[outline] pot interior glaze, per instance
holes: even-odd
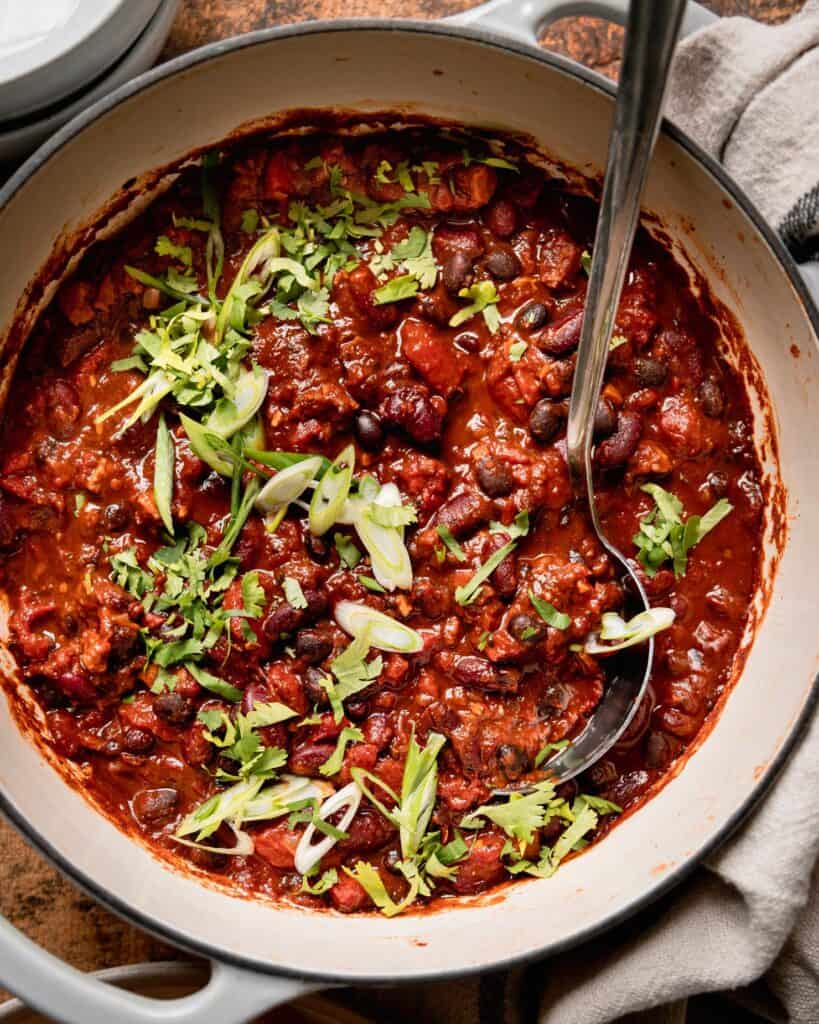
[[[472,971],[563,948],[609,926],[657,894],[719,840],[764,786],[810,704],[818,654],[815,635],[797,630],[819,603],[819,559],[813,539],[819,526],[819,451],[803,442],[817,421],[812,402],[817,366],[817,335],[803,300],[757,221],[686,146],[665,133],[658,143],[644,203],[673,245],[732,315],[724,319],[726,351],[741,364],[754,393],[757,441],[769,477],[765,569],[746,666],[709,734],[659,796],[622,822],[604,841],[564,866],[553,879],[516,885],[483,899],[457,901],[442,911],[393,919],[318,914],[241,899],[170,869],[97,813],[19,730],[4,704],[0,710],[0,805],[40,847],[94,894],[155,932],[205,954],[264,970],[353,981],[405,979]],[[174,74],[163,68],[113,105],[92,111],[57,139],[46,159],[36,158],[12,184],[0,221],[7,257],[0,287],[0,325],[26,310],[0,356],[6,415],[14,415],[13,353],[32,317],[54,289],[37,287],[17,306],[39,269],[48,263],[50,280],[60,277],[77,238],[88,244],[101,209],[119,192],[109,212],[127,207],[151,172],[244,128],[296,111],[334,107],[366,115],[389,110],[530,135],[557,163],[592,178],[602,170],[613,103],[610,95],[552,60],[515,47],[443,29],[397,22],[384,26],[352,24],[264,33],[178,62]]]

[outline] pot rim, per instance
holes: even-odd
[[[50,158],[104,113],[160,81],[225,54],[288,37],[361,31],[405,32],[464,39],[544,64],[612,98],[616,93],[614,85],[576,62],[490,30],[409,19],[348,18],[331,21],[315,21],[263,29],[202,46],[145,72],[80,113],[33,153],[0,190],[0,211]],[[689,876],[697,866],[736,831],[771,788],[808,725],[819,702],[819,676],[818,672],[786,739],[741,806],[706,843],[625,906],[591,926],[564,939],[519,954],[470,967],[433,969],[413,977],[414,982],[472,976],[487,970],[507,969],[567,951],[605,933],[654,903]],[[222,963],[259,974],[347,985],[376,985],[395,982],[395,974],[368,975],[296,970],[245,956],[187,935],[129,905],[116,894],[105,889],[63,855],[18,812],[0,788],[0,813],[42,854],[70,880],[115,914],[177,947]],[[778,235],[723,167],[685,133],[664,117],[660,130],[704,167],[714,181],[747,216],[771,250],[802,305],[814,331],[819,338],[819,311],[791,256]]]

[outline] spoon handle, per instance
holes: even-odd
[[[686,0],[631,0],[626,34],[624,54],[611,133],[604,184],[567,425],[567,459],[575,487],[588,498],[592,516],[597,519],[591,484],[591,451],[595,414],[602,385],[612,332],[638,220],[641,195],[660,122],[669,70]]]

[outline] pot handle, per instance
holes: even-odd
[[[547,25],[563,17],[574,16],[594,16],[625,24],[630,0],[521,0],[491,0],[478,6],[443,20],[450,25],[484,28],[498,33],[514,40],[537,45],[540,34]],[[688,35],[718,20],[717,16],[699,4],[689,0],[681,28],[681,35]]]
[[[121,990],[69,966],[27,938],[7,921],[0,919],[0,979],[6,987],[35,1009],[64,1024],[165,1024],[202,1024],[207,1021],[222,1024],[245,1024],[260,1013],[326,986],[293,978],[269,976],[215,962],[211,964],[211,978],[202,989],[186,997],[169,1000],[149,998]]]

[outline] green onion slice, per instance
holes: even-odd
[[[327,532],[337,521],[342,511],[350,490],[355,462],[355,447],[351,444],[342,450],[322,477],[314,492],[309,511],[309,527],[314,536],[320,536]]]
[[[355,782],[351,782],[324,801],[318,811],[318,816],[323,822],[342,809],[346,808],[340,820],[334,826],[339,832],[345,832],[358,810],[363,795]],[[296,848],[294,860],[296,871],[306,876],[323,857],[339,840],[333,835],[323,835],[318,843],[312,842],[317,827],[311,822],[306,828]]]
[[[269,372],[254,364],[250,370],[242,369],[236,382],[234,399],[222,398],[218,401],[206,424],[209,430],[225,438],[229,438],[244,427],[256,414],[263,402],[267,392]]]
[[[658,607],[639,613],[627,622],[618,614],[613,612],[604,613],[601,619],[601,628],[599,634],[591,634],[584,646],[585,653],[600,655],[616,652],[643,642],[652,636],[670,627],[674,623],[675,613],[670,607]]]
[[[366,636],[371,646],[384,651],[407,654],[416,653],[423,649],[423,641],[421,635],[410,627],[367,605],[346,600],[337,603],[334,610],[334,616],[339,626],[347,633],[355,638]]]
[[[173,439],[165,421],[164,415],[160,415],[157,432],[155,450],[154,495],[156,504],[161,520],[170,534],[174,534],[174,527],[171,507],[173,495],[174,477],[175,449]]]
[[[255,507],[264,514],[275,513],[300,497],[303,492],[311,485],[322,467],[322,459],[318,456],[313,456],[279,471],[275,475],[260,491],[255,501]]]

